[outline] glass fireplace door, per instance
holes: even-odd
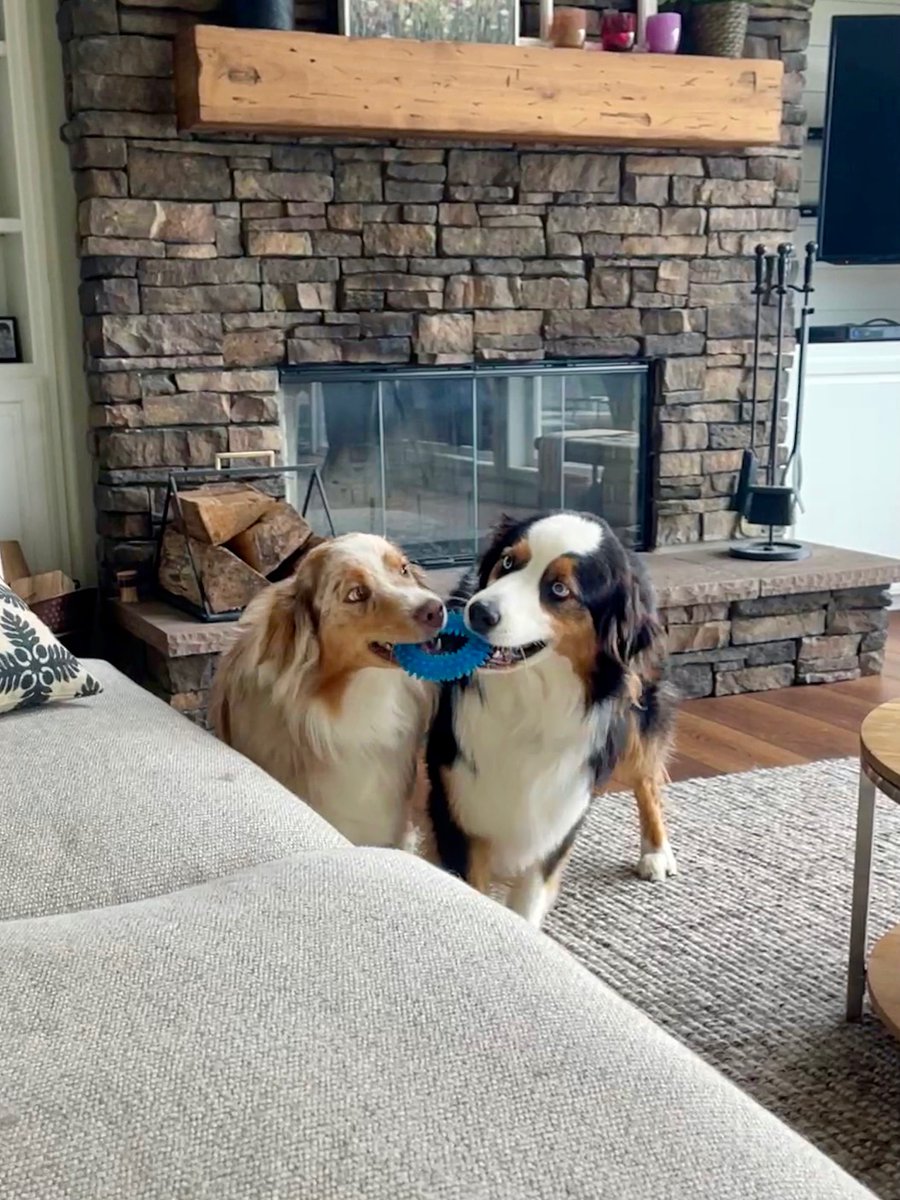
[[[540,364],[527,366],[455,368],[290,369],[283,377],[283,408],[289,458],[319,464],[338,532],[361,530],[381,533],[401,544],[416,561],[435,566],[467,562],[502,513],[521,517],[566,506],[604,515],[630,545],[640,548],[646,544],[647,365],[643,364]],[[313,526],[321,525],[314,507],[310,514]]]

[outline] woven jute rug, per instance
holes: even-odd
[[[670,788],[668,810],[671,840],[679,860],[680,876],[664,884],[643,884],[631,872],[638,841],[632,799],[625,794],[598,798],[583,830],[546,929],[590,969],[887,1200],[900,1200],[900,1046],[871,1015],[854,1027],[843,1020],[857,785],[856,763],[842,760],[681,783]],[[869,933],[873,938],[900,920],[900,807],[879,799]]]

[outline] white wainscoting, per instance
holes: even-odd
[[[66,151],[58,133],[65,116],[61,56],[55,29],[55,5],[48,0],[0,0],[0,40],[4,41],[0,68],[0,315],[14,315],[19,323],[24,363],[0,365],[0,536],[19,539],[34,570],[60,568],[88,583],[94,571],[90,460],[87,447],[87,402],[77,301],[76,202]]]
[[[805,509],[798,517],[796,532],[800,538],[900,558],[900,343],[876,345],[844,344],[810,346],[802,437],[802,501]]]
[[[0,540],[14,539],[21,542],[33,571],[51,569],[58,564],[60,550],[48,503],[53,491],[48,485],[46,462],[46,445],[47,404],[41,380],[10,368],[0,367]]]

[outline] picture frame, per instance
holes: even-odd
[[[22,356],[18,325],[16,318],[12,316],[0,316],[0,364],[7,363],[18,363],[22,361]]]
[[[463,6],[452,0],[339,0],[339,29],[344,36],[375,38],[382,37],[405,38],[426,41],[448,41],[516,45],[519,40],[519,0],[472,0]]]

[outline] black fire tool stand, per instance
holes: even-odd
[[[812,310],[808,302],[813,291],[812,272],[817,248],[813,242],[806,245],[803,285],[789,284],[788,277],[794,248],[787,242],[777,247],[775,280],[773,292],[777,299],[776,355],[765,484],[753,483],[744,487],[739,510],[742,519],[753,525],[768,526],[768,538],[760,540],[740,540],[730,543],[729,552],[734,557],[758,561],[794,561],[808,558],[812,550],[804,543],[774,537],[776,528],[787,529],[793,525],[797,496],[793,488],[786,484],[787,466],[799,455],[800,427],[804,382],[808,317]],[[778,411],[783,349],[784,319],[787,296],[792,290],[802,294],[803,301],[798,369],[798,398],[793,449],[778,483]],[[758,362],[758,345],[754,346],[754,358]],[[758,343],[760,330],[757,324],[756,339]],[[751,450],[755,432],[751,431]]]

